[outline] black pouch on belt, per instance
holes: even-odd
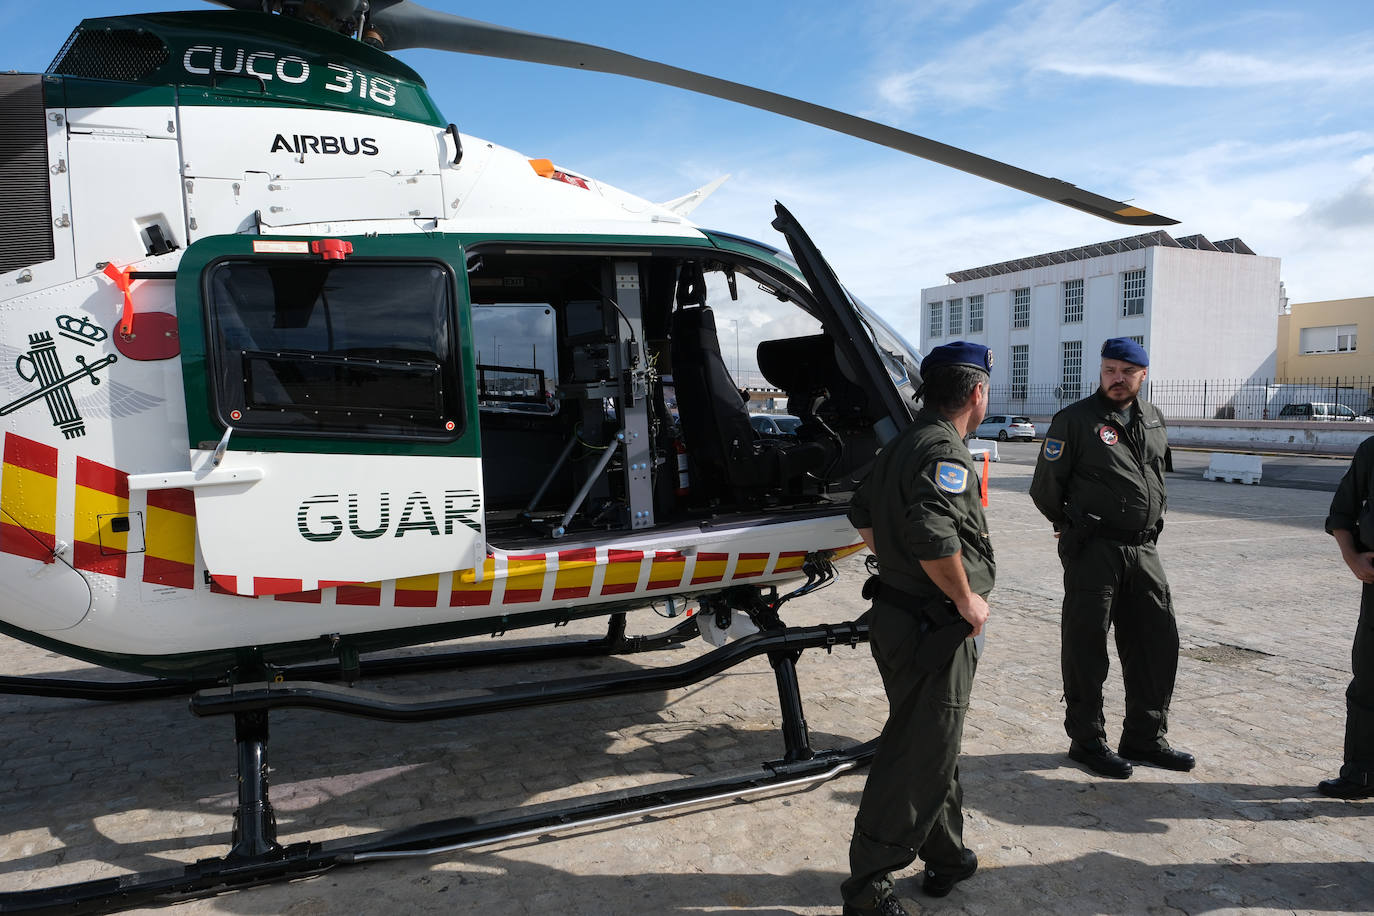
[[[921,611],[923,618],[923,632],[916,650],[913,665],[917,672],[922,674],[937,670],[947,664],[964,640],[972,634],[973,627],[947,602],[926,605]]]

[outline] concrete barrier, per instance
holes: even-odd
[[[996,462],[1000,461],[1000,456],[998,450],[998,444],[996,440],[983,440],[975,438],[967,440],[967,446],[975,459],[981,460],[981,455],[986,452],[990,461]]]
[[[1262,476],[1262,457],[1255,455],[1213,452],[1209,464],[1203,475],[1204,479],[1237,482],[1244,484],[1258,484]]]

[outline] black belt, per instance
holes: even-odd
[[[882,581],[876,576],[870,576],[863,588],[863,597],[873,600],[882,600],[892,605],[914,611],[920,618],[919,631],[920,635],[911,662],[912,669],[919,674],[933,671],[949,663],[955,652],[972,633],[972,626],[958,613],[950,599],[942,593],[938,598],[918,595]],[[935,612],[937,605],[944,613]]]
[[[1118,529],[1099,525],[1094,528],[1087,529],[1089,536],[1099,536],[1103,538],[1130,546],[1140,546],[1156,541],[1158,536],[1158,527],[1154,526],[1145,529],[1135,530]]]

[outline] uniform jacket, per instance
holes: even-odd
[[[1374,544],[1374,436],[1370,436],[1358,448],[1350,466],[1335,492],[1325,524],[1327,533],[1340,529],[1349,530],[1355,533],[1358,541],[1365,550],[1370,550]]]
[[[1097,524],[1120,531],[1133,532],[1156,527],[1168,508],[1164,471],[1167,436],[1164,421],[1155,406],[1138,398],[1130,425],[1099,389],[1092,395],[1068,406],[1054,416],[1035,469],[1030,494],[1041,513],[1059,530],[1076,525]],[[1089,521],[1086,516],[1096,516],[1100,521]]]
[[[962,553],[961,559],[971,590],[986,599],[994,584],[995,565],[980,496],[980,480],[974,468],[973,458],[953,424],[930,409],[921,409],[914,422],[882,450],[870,473],[853,496],[849,519],[858,528],[872,528],[883,581],[915,596],[937,599],[945,596],[918,563]]]

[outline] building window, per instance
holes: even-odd
[[[1083,319],[1084,287],[1083,279],[1065,281],[1063,289],[1064,296],[1063,311],[1063,323],[1081,323]]]
[[[1064,398],[1077,398],[1081,396],[1082,376],[1082,341],[1062,341],[1061,346],[1061,362],[1062,366],[1061,383],[1062,394]]]
[[[1340,326],[1330,326],[1302,328],[1299,335],[1299,345],[1300,353],[1305,354],[1348,352],[1355,352],[1357,348],[1357,325],[1342,325]]]
[[[1025,400],[1028,395],[1029,345],[1012,345],[1011,350],[1011,398],[1017,400]]]
[[[1144,335],[1131,335],[1126,338],[1130,340],[1144,348]]]
[[[928,304],[928,336],[932,338],[943,336],[943,302],[933,302]]]
[[[1030,326],[1030,288],[1013,289],[1012,328],[1025,328]]]
[[[984,296],[980,294],[968,296],[968,330],[970,334],[984,332]]]
[[[963,301],[960,297],[948,300],[948,309],[947,332],[951,336],[963,334]]]
[[[1143,314],[1145,301],[1145,269],[1123,272],[1122,299],[1121,317],[1129,317]]]

